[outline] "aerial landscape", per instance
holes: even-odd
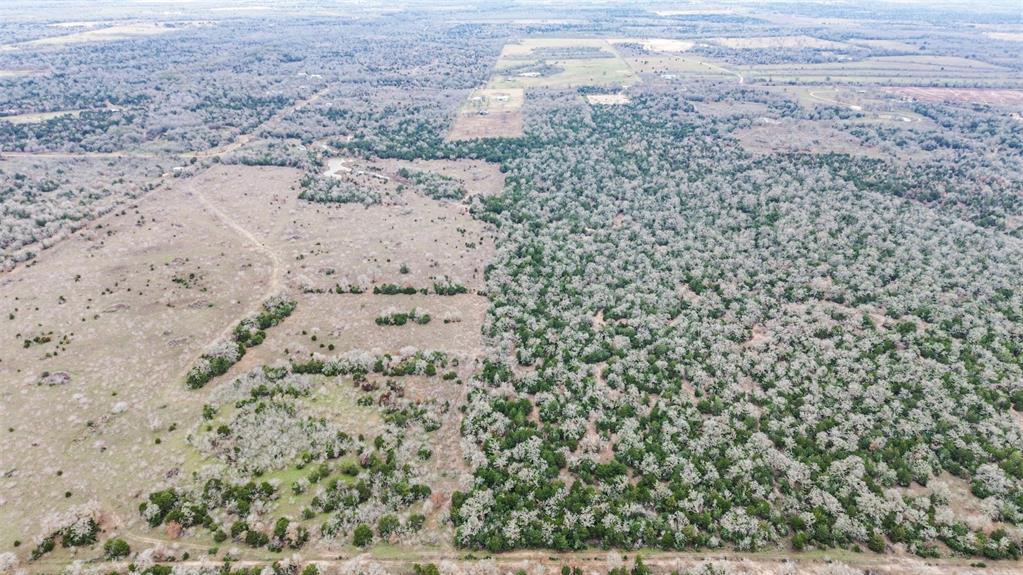
[[[1023,4],[1018,0],[957,1],[294,0],[4,0],[0,19],[0,575],[629,575],[1023,573]]]

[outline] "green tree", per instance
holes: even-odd
[[[372,529],[367,524],[361,524],[354,529],[353,538],[353,544],[358,547],[367,547],[372,543],[373,535]]]

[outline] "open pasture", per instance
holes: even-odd
[[[856,121],[888,123],[899,125],[931,125],[931,121],[923,116],[913,111],[908,103],[892,97],[889,91],[867,86],[773,86],[768,89],[792,99],[805,108],[822,107],[835,107],[855,114]]]
[[[985,35],[991,39],[1014,42],[1023,42],[1023,32],[989,32]]]
[[[193,418],[202,398],[188,393],[180,379],[192,358],[260,298],[270,279],[270,263],[197,201],[187,180],[179,180],[147,196],[136,205],[110,214],[38,256],[32,265],[19,267],[0,278],[0,299],[3,303],[3,336],[0,340],[0,377],[6,383],[0,401],[0,417],[5,423],[0,489],[0,536],[5,541],[30,540],[40,534],[41,522],[62,509],[96,499],[111,522],[128,525],[138,523],[138,496],[175,474],[188,455],[180,447],[184,430],[173,430]]]
[[[14,124],[23,124],[44,122],[49,120],[66,116],[76,117],[80,114],[82,110],[65,110],[60,111],[33,113],[22,114],[7,116],[0,116],[0,122],[8,122]]]
[[[741,71],[755,82],[779,84],[788,83],[822,84],[827,83],[937,86],[953,86],[965,84],[995,87],[1009,87],[1023,84],[1021,79],[1009,69],[972,59],[958,57],[918,55],[874,57],[856,61],[814,64],[778,64],[743,66]]]
[[[123,24],[104,27],[88,26],[86,30],[69,34],[49,37],[34,40],[18,45],[28,47],[61,46],[93,42],[105,42],[116,41],[169,33],[195,24],[179,24],[142,22],[144,23]]]
[[[506,44],[495,66],[495,71],[486,87],[494,89],[523,88],[554,89],[569,89],[587,85],[613,86],[634,84],[639,80],[610,42],[602,39],[552,38],[526,39]]]
[[[523,121],[521,109],[524,102],[524,88],[482,88],[472,92],[460,108],[446,139],[453,141],[478,138],[497,137],[516,137],[522,135]]]
[[[695,56],[667,55],[644,56],[626,57],[626,62],[635,73],[644,76],[651,76],[658,79],[687,81],[702,80],[728,80],[733,82],[737,80],[737,74],[724,66],[728,65],[707,58]]]
[[[166,187],[145,197],[134,206],[103,218],[1,279],[5,338],[0,339],[0,374],[9,384],[0,398],[0,417],[5,421],[5,451],[0,470],[0,538],[29,541],[41,533],[41,521],[70,505],[92,502],[102,510],[104,529],[115,529],[133,541],[174,537],[149,530],[138,514],[138,504],[155,488],[172,484],[208,463],[185,439],[189,427],[219,384],[266,363],[306,357],[308,353],[339,354],[351,351],[398,354],[410,348],[444,352],[459,359],[461,377],[467,377],[483,347],[479,335],[487,300],[474,293],[483,287],[483,267],[493,250],[489,234],[462,204],[432,200],[407,189],[398,203],[376,206],[315,204],[296,199],[300,172],[289,168],[218,165],[191,177],[166,180]],[[297,299],[297,311],[221,378],[200,391],[189,391],[182,377],[197,355],[226,333],[270,295],[283,291]],[[460,175],[476,193],[491,193],[500,187],[500,175],[479,169],[481,162],[393,163],[378,167],[383,174],[408,166]],[[381,327],[374,320],[391,309],[420,308],[434,317],[427,325]],[[449,418],[435,434],[445,461],[458,460],[458,418]],[[372,294],[372,287],[385,284],[412,286],[430,293],[392,296]],[[433,295],[434,283],[466,285],[468,293],[452,296]],[[434,395],[456,403],[462,389],[447,381]],[[437,468],[437,484],[454,488],[457,477]],[[335,286],[363,285],[364,294],[334,293]],[[335,410],[356,400],[345,396],[329,402]],[[439,385],[440,377],[418,385]],[[344,386],[330,393],[351,394]],[[65,551],[54,559],[68,560]]]

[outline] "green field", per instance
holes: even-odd
[[[495,67],[495,71],[487,87],[494,89],[521,88],[543,88],[547,89],[570,88],[587,85],[613,86],[636,84],[640,79],[609,42],[599,39],[528,39],[506,45]],[[608,57],[572,57],[549,59],[544,57],[544,50],[565,50],[579,49],[581,54],[588,54],[598,50]],[[531,71],[542,68],[542,72]]]

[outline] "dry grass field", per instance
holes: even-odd
[[[23,46],[60,46],[92,42],[106,42],[124,40],[140,37],[164,34],[178,30],[182,28],[202,24],[193,22],[183,23],[157,22],[139,22],[141,23],[123,24],[101,27],[90,25],[84,27],[88,28],[82,31],[64,35],[43,38],[25,43]]]
[[[193,357],[262,295],[269,277],[269,263],[233,231],[225,227],[191,196],[183,180],[149,195],[136,206],[109,215],[39,256],[34,265],[20,267],[0,278],[0,299],[3,303],[4,338],[0,339],[0,377],[6,382],[0,400],[0,418],[5,422],[3,455],[0,459],[0,538],[30,541],[40,533],[40,520],[73,504],[97,498],[112,524],[135,524],[137,498],[174,473],[186,460],[181,431],[169,431],[173,425],[190,422],[202,400],[180,385],[180,376]]]
[[[915,52],[919,51],[919,46],[902,41],[881,39],[853,39],[848,41],[850,44],[883,50],[909,52]]]
[[[626,57],[625,60],[635,73],[645,76],[652,76],[659,79],[684,81],[719,80],[736,81],[736,73],[725,67],[725,63],[717,62],[703,57],[670,55],[656,55],[648,56],[644,55],[635,57]]]
[[[175,483],[205,463],[199,453],[186,443],[187,430],[218,386],[215,382],[202,391],[187,391],[181,378],[198,354],[273,293],[284,289],[299,301],[296,312],[218,382],[266,364],[315,352],[329,355],[354,350],[396,354],[408,348],[445,352],[459,360],[460,377],[468,377],[481,350],[480,331],[487,300],[474,292],[482,287],[483,268],[493,249],[489,234],[462,204],[432,200],[407,190],[392,204],[377,206],[313,204],[296,199],[300,172],[292,169],[217,165],[190,178],[173,179],[134,206],[104,218],[39,256],[32,266],[22,266],[0,278],[4,338],[0,342],[0,376],[7,382],[0,400],[5,439],[0,465],[0,538],[28,541],[41,534],[41,520],[74,504],[96,501],[103,513],[103,528],[138,542],[158,540],[166,535],[150,531],[138,515],[137,506],[152,489]],[[470,292],[459,296],[339,294],[328,291],[336,285],[394,283],[426,288],[446,279],[466,285]],[[454,490],[460,477],[446,463],[459,460],[458,418],[448,418],[437,432],[433,476],[442,493]],[[501,185],[500,171],[484,169],[481,162],[414,165],[461,177],[474,193],[493,194]],[[420,307],[436,319],[429,324],[390,328],[376,325],[374,319],[389,308]],[[462,388],[438,379],[409,383],[410,392],[458,403]],[[329,406],[354,405],[355,396],[344,387],[331,388]],[[413,163],[393,161],[383,168],[396,171]],[[373,415],[364,413],[351,421],[371,421]],[[65,561],[71,557],[63,550],[53,560]]]
[[[1015,42],[1023,42],[1023,32],[989,32],[985,35],[992,39]]]
[[[466,102],[462,105],[446,138],[452,141],[480,138],[515,137],[522,135],[523,121],[521,109],[524,102],[524,88],[483,88],[472,92]]]
[[[389,160],[378,160],[374,163],[381,167],[385,173],[397,175],[402,168],[414,170],[433,172],[456,179],[465,189],[468,195],[492,196],[500,194],[504,190],[505,180],[505,174],[500,171],[500,165],[480,160],[427,160],[419,159],[410,161],[387,159]]]
[[[0,116],[0,121],[9,122],[13,124],[23,124],[43,122],[53,119],[65,116],[78,116],[82,110],[67,110],[61,111],[23,114],[8,116]]]

